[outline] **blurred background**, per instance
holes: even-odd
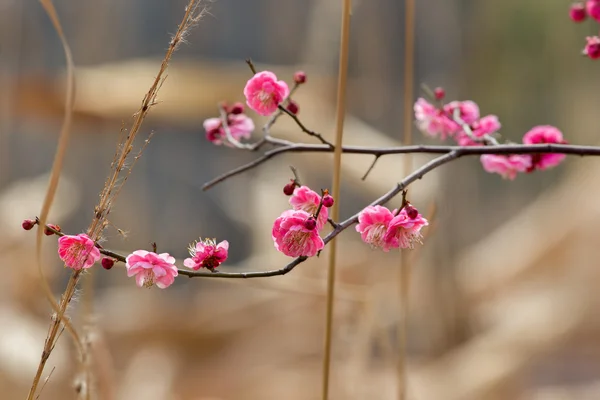
[[[600,218],[598,174],[600,163],[590,158],[570,158],[557,170],[520,176],[513,183],[485,173],[476,158],[464,158],[435,172],[411,186],[410,201],[432,220],[424,246],[413,250],[408,341],[408,400],[600,399],[599,249],[595,234]],[[332,156],[299,154],[281,157],[204,192],[203,182],[255,158],[257,154],[213,146],[205,139],[202,120],[218,115],[218,101],[243,101],[242,88],[251,74],[243,60],[252,57],[258,69],[269,69],[290,83],[294,70],[305,70],[309,80],[296,95],[303,123],[332,140],[341,0],[217,0],[174,57],[166,82],[139,138],[156,133],[117,201],[104,246],[125,253],[157,242],[159,251],[172,253],[181,265],[188,244],[200,236],[230,241],[230,257],[223,271],[280,269],[289,260],[272,249],[271,223],[288,205],[281,191],[290,177],[289,164],[297,167],[304,183],[316,189],[330,186]],[[98,268],[86,276],[69,313],[89,344],[95,383],[94,398],[162,400],[319,399],[325,308],[326,256],[309,260],[286,276],[247,281],[180,279],[168,290],[137,288],[119,264],[109,272]],[[597,144],[596,112],[600,108],[598,65],[579,55],[585,36],[598,32],[591,22],[575,26],[568,18],[568,1],[518,1],[418,0],[416,12],[415,85],[444,86],[448,100],[475,100],[484,114],[499,115],[504,139],[518,141],[533,125],[550,124],[560,128],[570,143]],[[4,234],[0,246],[0,390],[2,399],[24,399],[38,363],[51,311],[40,289],[34,259],[34,233],[21,230],[21,221],[39,214],[64,112],[64,58],[59,40],[38,1],[0,0],[0,229]],[[77,86],[76,112],[69,152],[50,220],[72,234],[83,232],[88,226],[109,168],[122,125],[127,127],[158,70],[160,62],[182,14],[186,0],[55,1],[75,57]],[[331,399],[398,399],[399,254],[371,251],[351,229],[340,235]],[[354,0],[345,144],[401,145],[404,2]],[[365,182],[360,179],[372,161],[369,157],[343,156],[341,215],[346,219],[390,188],[406,174],[402,156],[383,157]],[[46,375],[55,367],[41,399],[75,399],[80,371],[71,337],[64,334],[49,360]],[[55,238],[48,237],[44,249],[45,272],[57,296],[62,292],[69,275],[57,260]],[[292,123],[282,118],[271,132],[280,138],[310,142]],[[415,130],[414,143],[434,143]],[[413,169],[431,157],[414,156]],[[266,121],[249,111],[258,127]]]

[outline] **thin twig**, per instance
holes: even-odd
[[[361,180],[365,181],[367,177],[373,169],[375,165],[381,156],[380,154],[375,155],[375,156],[373,161],[365,173],[362,177]]]

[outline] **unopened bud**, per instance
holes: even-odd
[[[334,200],[332,196],[328,194],[324,196],[322,202],[323,202],[323,206],[329,208],[333,206],[334,202]]]
[[[299,112],[299,107],[297,103],[292,100],[289,100],[289,101],[286,108],[291,113],[295,115]]]
[[[36,221],[31,219],[25,219],[22,223],[22,228],[25,230],[30,230],[36,225]]]
[[[443,100],[445,97],[445,91],[443,88],[439,87],[438,87],[434,89],[434,95],[437,100]]]
[[[291,182],[285,185],[283,189],[283,193],[288,196],[289,196],[293,195],[296,185],[294,180],[291,181]]]
[[[296,84],[302,84],[306,82],[306,75],[304,71],[297,71],[294,75],[293,79]]]
[[[410,219],[416,219],[418,216],[418,210],[410,204],[405,206],[405,210],[407,215]]]
[[[47,225],[44,229],[44,233],[46,236],[50,236],[55,234],[54,231],[53,231],[48,228],[51,228],[58,232],[62,231],[61,230],[60,226],[53,224],[47,224]]]
[[[307,219],[304,224],[305,228],[309,230],[314,230],[316,227],[317,223],[314,217],[311,217]]]
[[[238,101],[231,106],[230,111],[231,114],[242,114],[244,111],[244,105]]]
[[[113,267],[115,262],[112,258],[106,257],[105,257],[101,260],[101,264],[104,269],[109,270]]]

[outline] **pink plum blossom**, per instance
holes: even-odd
[[[497,116],[493,115],[488,115],[471,124],[472,135],[476,138],[483,138],[487,135],[490,135],[498,131],[501,127],[500,123]],[[478,142],[473,140],[462,130],[454,137],[458,145],[463,146],[475,146],[482,145],[482,142]]]
[[[479,108],[477,104],[472,101],[454,101],[444,106],[444,110],[451,119],[453,119],[455,109],[459,108],[460,112],[460,117],[463,122],[470,125],[479,119],[480,115]]]
[[[572,4],[569,11],[569,15],[572,21],[577,22],[581,22],[585,20],[587,16],[586,12],[586,8],[583,3],[577,2]]]
[[[523,144],[549,144],[553,143],[558,144],[565,144],[566,142],[561,131],[555,127],[547,125],[542,125],[533,128],[524,135],[523,140]],[[565,159],[566,155],[564,154],[543,153],[532,155],[532,164],[529,171],[538,170],[544,170],[555,166],[561,163]]]
[[[394,218],[393,214],[388,208],[378,205],[374,206],[368,206],[359,213],[358,221],[360,221],[356,227],[356,231],[360,233],[362,240],[373,248],[381,248],[384,252],[388,252],[391,247],[393,247],[393,241],[386,240],[389,224]]]
[[[225,240],[217,244],[214,239],[206,239],[203,241],[201,240],[190,246],[189,251],[192,257],[184,260],[184,265],[190,269],[197,270],[204,267],[212,271],[226,260],[228,256],[229,243]]]
[[[64,235],[58,239],[58,250],[59,256],[64,262],[66,267],[76,270],[86,269],[91,267],[97,261],[101,258],[100,251],[95,245],[94,241],[85,234],[80,234],[76,235]]]
[[[588,0],[586,3],[586,7],[588,15],[595,20],[600,22],[600,1],[598,0]]]
[[[414,105],[415,118],[417,127],[424,133],[435,138],[438,134],[443,141],[447,136],[451,136],[461,128],[457,124],[448,117],[443,110],[437,108],[423,98],[419,98]]]
[[[302,210],[312,215],[315,214],[321,201],[321,196],[306,186],[295,187],[293,195],[290,198],[289,202],[293,209],[298,210]],[[317,218],[317,230],[321,230],[327,222],[328,216],[328,211],[326,207],[322,207]]]
[[[316,255],[324,247],[324,243],[322,239],[319,235],[317,229],[308,229],[305,222],[312,216],[304,210],[286,210],[275,220],[272,231],[272,236],[274,243],[276,249],[286,255],[292,257],[298,257],[302,256],[311,257]]]
[[[227,123],[232,137],[237,141],[243,138],[248,140],[255,128],[254,121],[244,114],[236,114],[230,113],[227,117]],[[214,144],[219,145],[224,144],[231,147],[232,145],[228,140],[227,136],[220,118],[209,118],[204,121],[203,125],[206,132],[206,138]]]
[[[502,155],[484,154],[480,159],[484,169],[488,172],[500,174],[504,179],[514,180],[518,172],[525,172],[532,166],[532,157],[528,155]]]
[[[272,114],[277,110],[278,106],[289,95],[289,88],[285,81],[278,81],[276,76],[273,72],[267,71],[262,71],[254,75],[247,83],[244,89],[244,93],[248,106],[257,113],[264,116],[268,116]]]
[[[137,286],[148,288],[155,284],[160,288],[163,289],[173,284],[175,276],[178,276],[178,271],[175,265],[175,258],[166,253],[156,254],[156,253],[143,250],[137,250],[127,256],[126,261],[127,277],[135,276],[136,280]]]
[[[428,225],[428,221],[423,216],[417,212],[415,218],[410,217],[406,206],[389,222],[387,231],[384,240],[388,245],[389,247],[394,248],[410,249],[414,248],[414,243],[421,243],[422,236],[420,232],[423,227]],[[416,209],[411,206],[411,211]]]
[[[587,41],[586,45],[583,51],[583,54],[587,56],[591,59],[596,59],[600,58],[600,37],[596,36],[589,36],[591,37],[586,37],[586,41]]]

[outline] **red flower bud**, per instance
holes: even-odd
[[[244,111],[244,106],[242,103],[238,102],[235,102],[231,107],[229,112],[232,114],[242,114]]]
[[[322,202],[324,207],[325,207],[329,208],[333,206],[334,202],[334,200],[332,196],[328,194],[324,196]]]
[[[571,5],[569,13],[571,20],[575,22],[581,22],[585,20],[587,16],[587,15],[584,4],[579,2],[576,2]]]
[[[304,224],[305,228],[309,230],[314,230],[316,227],[317,223],[314,217],[311,217],[307,219]]]
[[[54,232],[47,228],[49,227],[55,230],[56,231],[60,232],[61,230],[60,226],[53,224],[47,224],[47,226],[48,227],[44,227],[44,233],[47,237],[48,236],[54,235]]]
[[[283,189],[283,193],[288,196],[291,196],[294,192],[296,185],[293,179],[291,182],[285,185]]]
[[[292,100],[289,100],[287,107],[286,107],[289,112],[295,115],[299,112],[299,107],[297,103]]]
[[[302,84],[306,82],[306,75],[304,71],[297,71],[294,75],[293,79],[296,84]]]
[[[417,209],[409,204],[405,206],[405,210],[407,215],[410,219],[415,219],[418,217],[418,213],[419,214]]]
[[[31,219],[25,219],[22,223],[22,228],[25,230],[30,230],[36,225],[36,221]]]
[[[105,257],[101,259],[101,264],[104,269],[109,270],[113,267],[115,262],[112,258],[106,257]]]
[[[445,91],[443,88],[439,87],[438,87],[434,89],[434,95],[437,100],[443,100],[445,97]]]

